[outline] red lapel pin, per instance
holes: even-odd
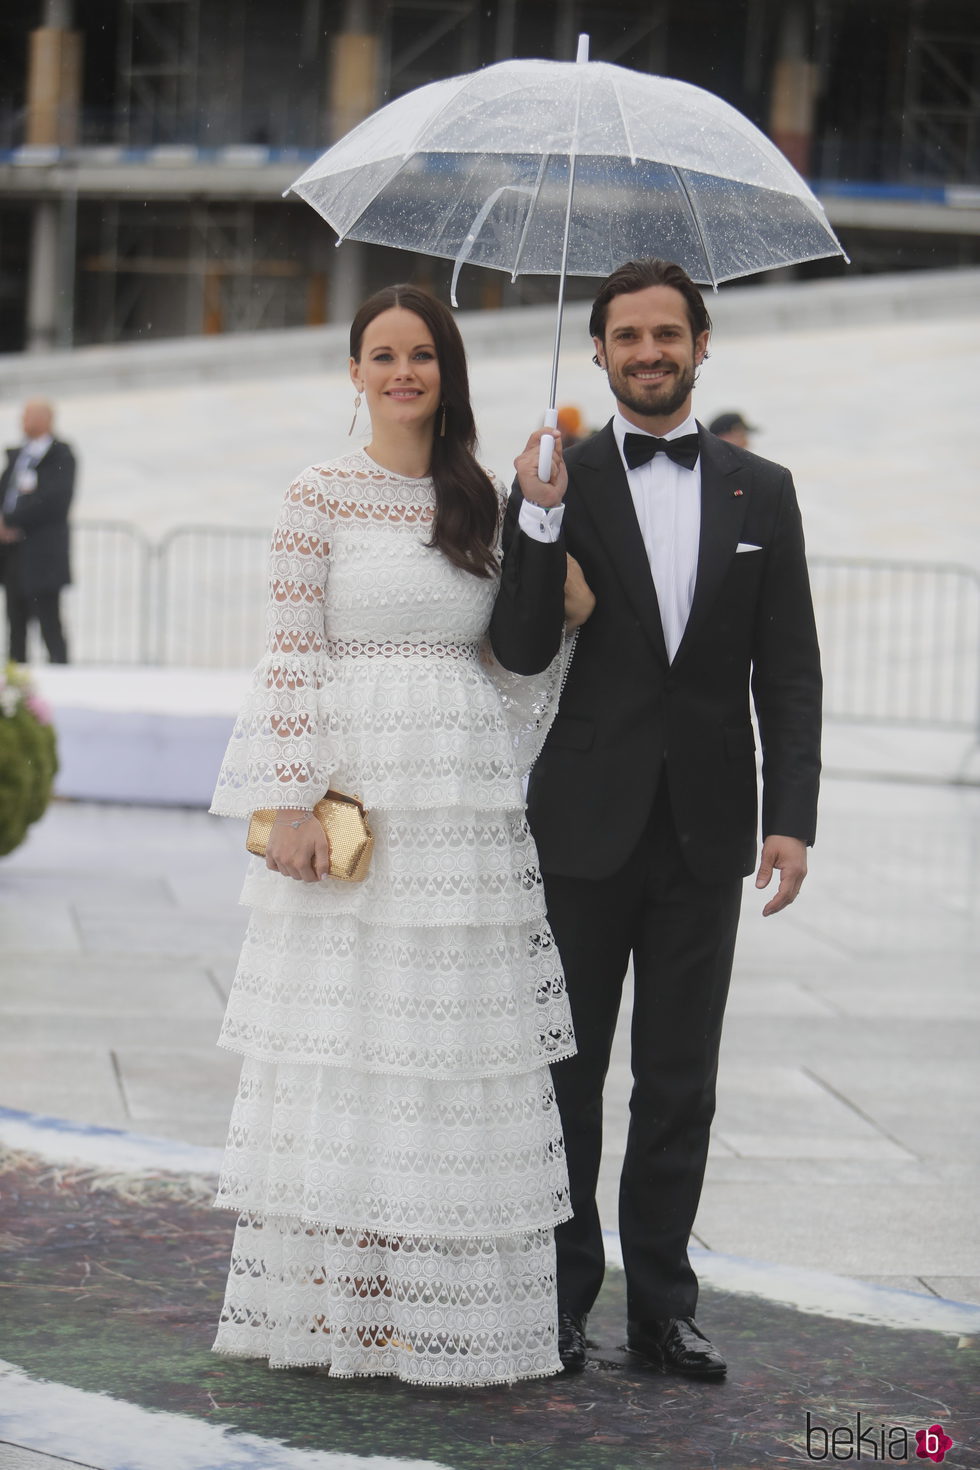
[[[737,488],[732,491],[734,497],[740,497],[743,495],[743,491],[739,488]]]

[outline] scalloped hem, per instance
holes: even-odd
[[[507,1229],[472,1231],[453,1231],[437,1228],[401,1227],[397,1223],[365,1224],[356,1221],[339,1223],[334,1219],[329,1219],[307,1213],[268,1208],[258,1208],[223,1200],[218,1196],[212,1201],[212,1208],[223,1210],[253,1219],[264,1220],[269,1219],[295,1221],[302,1225],[338,1231],[347,1230],[369,1235],[382,1229],[386,1235],[409,1239],[443,1241],[485,1241],[489,1242],[551,1232],[558,1226],[571,1220],[574,1214],[570,1208],[549,1218],[546,1222],[536,1225],[522,1225]]]
[[[256,1052],[234,1044],[220,1035],[215,1045],[226,1052],[266,1065],[305,1066],[347,1070],[359,1075],[381,1076],[430,1082],[487,1081],[505,1077],[528,1076],[544,1068],[575,1056],[578,1052],[574,1040],[560,1051],[541,1055],[515,1066],[484,1071],[463,1071],[451,1072],[435,1071],[425,1068],[407,1068],[365,1065],[351,1060],[336,1060],[319,1057],[296,1057]]]
[[[554,1368],[506,1376],[452,1380],[425,1380],[384,1369],[357,1371],[334,1368],[330,1362],[314,1363],[297,1360],[272,1360],[265,1352],[250,1352],[230,1349],[213,1344],[211,1350],[215,1355],[252,1361],[265,1361],[270,1369],[278,1371],[301,1370],[321,1373],[333,1378],[351,1380],[370,1378],[393,1378],[413,1388],[428,1389],[471,1390],[482,1388],[507,1387],[521,1382],[538,1380],[556,1376],[564,1371],[560,1359]]]

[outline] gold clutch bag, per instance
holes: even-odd
[[[374,840],[363,805],[358,797],[330,789],[312,809],[313,816],[319,823],[328,839],[330,847],[330,876],[347,882],[360,882],[367,876]],[[246,841],[247,850],[258,856],[265,856],[267,844],[277,812],[274,808],[254,811],[249,823]]]

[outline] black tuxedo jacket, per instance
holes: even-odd
[[[74,490],[76,465],[71,448],[65,442],[54,440],[36,466],[37,484],[35,490],[19,495],[13,509],[3,514],[6,524],[21,531],[24,538],[22,542],[4,548],[8,555],[12,552],[17,557],[19,582],[26,595],[55,591],[70,582],[68,514]],[[0,476],[0,507],[2,507],[21,446],[16,446],[7,450],[8,461]]]
[[[755,745],[749,703],[751,687],[762,742],[763,832],[814,840],[820,760],[821,673],[800,516],[791,476],[784,468],[720,440],[701,427],[701,530],[696,583],[690,618],[673,662],[668,662],[656,592],[611,424],[567,452],[569,482],[561,539],[553,546],[536,542],[516,529],[521,497],[515,487],[505,525],[503,571],[490,631],[494,651],[504,666],[526,674],[544,668],[557,651],[562,625],[561,587],[566,550],[577,558],[596,597],[596,609],[582,629],[553,727],[529,781],[528,814],[543,871],[575,877],[607,877],[624,864],[644,831],[660,780],[667,779],[675,821],[688,865],[702,881],[721,881],[753,870],[758,824]],[[737,552],[739,542],[760,548]]]

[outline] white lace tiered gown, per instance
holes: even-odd
[[[289,489],[273,543],[269,644],[223,762],[212,810],[241,817],[260,807],[311,806],[330,785],[363,797],[377,842],[365,883],[291,881],[252,859],[242,900],[253,909],[220,1040],[244,1058],[216,1203],[240,1213],[216,1351],[267,1358],[272,1366],[325,1365],[339,1375],[391,1374],[418,1384],[475,1386],[558,1372],[553,1226],[570,1215],[563,1143],[547,1064],[574,1051],[567,999],[523,806],[513,729],[540,734],[561,667],[529,686],[488,666],[482,648],[497,585],[455,568],[429,541],[434,504],[432,481],[397,477],[360,452],[305,471]]]

